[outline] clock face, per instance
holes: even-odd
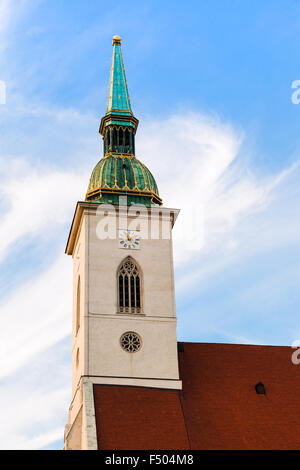
[[[119,247],[125,249],[139,249],[140,247],[140,243],[141,239],[140,234],[138,231],[126,230],[119,230]]]

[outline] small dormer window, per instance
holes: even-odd
[[[255,386],[255,389],[257,394],[261,394],[265,395],[266,393],[265,387],[263,383],[262,382],[258,382]]]

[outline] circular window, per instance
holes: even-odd
[[[120,341],[121,347],[126,351],[130,353],[132,353],[136,352],[141,348],[142,344],[142,343],[141,339],[139,335],[133,332],[126,332],[121,336]]]

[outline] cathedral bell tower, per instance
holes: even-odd
[[[97,449],[97,436],[94,406],[93,385],[125,387],[132,386],[181,390],[178,368],[172,237],[172,229],[180,211],[163,207],[155,179],[149,169],[135,156],[135,139],[138,123],[132,112],[121,51],[121,37],[113,36],[113,54],[106,114],[101,121],[100,130],[103,140],[103,157],[97,164],[92,172],[85,201],[77,204],[65,252],[73,257],[72,384],[72,400],[69,412],[69,419],[65,431],[65,449]]]

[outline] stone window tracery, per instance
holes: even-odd
[[[139,270],[133,259],[131,257],[127,257],[123,262],[120,267],[118,273],[118,293],[119,313],[141,313],[141,280]]]
[[[141,349],[142,343],[140,336],[136,333],[132,332],[126,332],[121,336],[120,340],[121,348],[130,353],[134,353]]]

